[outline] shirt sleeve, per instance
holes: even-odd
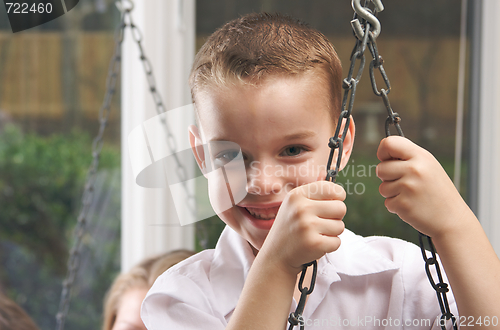
[[[213,296],[209,285],[201,279],[194,280],[184,275],[173,272],[167,272],[158,279],[148,293],[142,305],[141,316],[148,330],[164,330],[171,329],[180,330],[203,329],[212,330],[225,329],[227,323],[223,315],[217,312],[211,303]]]

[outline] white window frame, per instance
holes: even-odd
[[[498,60],[500,56],[500,23],[497,16],[500,11],[500,0],[483,0],[481,12],[480,72],[479,81],[479,109],[478,146],[479,150],[477,206],[477,215],[487,235],[497,254],[500,255],[500,64]]]
[[[126,271],[145,257],[180,248],[194,249],[194,225],[182,226],[178,223],[175,208],[168,188],[160,189],[144,188],[136,184],[130,162],[127,142],[129,133],[136,127],[157,114],[146,80],[137,45],[128,28],[122,48],[122,76],[121,80],[122,96],[122,201],[121,262],[122,271]],[[194,56],[195,40],[195,0],[135,0],[132,14],[134,22],[142,32],[144,50],[152,65],[158,89],[162,97],[166,111],[191,103],[187,80]],[[177,140],[186,139],[187,133],[186,126],[178,123],[190,123],[192,119],[186,111],[185,117],[176,118],[176,123],[170,125]]]

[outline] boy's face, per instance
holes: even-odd
[[[250,243],[256,249],[260,249],[273,223],[280,206],[286,195],[292,188],[326,178],[326,165],[330,151],[328,144],[329,138],[334,134],[335,124],[331,119],[328,89],[324,85],[320,79],[307,75],[296,77],[270,77],[257,87],[240,84],[218,89],[209,89],[197,95],[196,102],[201,132],[195,127],[190,127],[190,139],[192,147],[208,143],[209,147],[204,149],[193,149],[199,165],[203,162],[226,164],[237,155],[238,151],[234,144],[241,148],[246,171],[246,196],[234,206],[223,212],[219,213],[219,217]],[[210,200],[214,208],[227,193],[227,186],[224,180],[208,178]],[[344,144],[343,164],[347,163],[354,136],[354,127],[352,123]],[[217,141],[230,141],[234,143],[232,148],[227,148],[228,143],[213,143]]]

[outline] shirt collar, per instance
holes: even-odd
[[[326,262],[325,267],[331,267],[333,272],[351,276],[360,276],[373,274],[393,270],[399,269],[399,266],[389,258],[378,251],[367,242],[367,238],[357,235],[346,228],[343,233],[339,236],[341,240],[341,244],[338,250],[334,252],[325,255]]]
[[[399,269],[398,265],[365,242],[365,238],[357,235],[347,229],[339,236],[342,243],[337,251],[327,254],[318,261],[318,276],[314,293],[319,299],[310,300],[306,306],[307,310],[314,310],[324,297],[330,285],[334,282],[341,281],[340,274],[351,276],[361,276]],[[216,246],[212,266],[210,270],[210,278],[215,296],[220,305],[220,311],[225,317],[234,310],[250,268],[255,258],[249,243],[226,225]]]
[[[220,307],[220,311],[224,317],[234,310],[250,268],[255,258],[248,242],[228,226],[226,226],[221,235],[215,248],[212,265],[210,271],[210,278],[215,296]]]

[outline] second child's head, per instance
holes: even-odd
[[[104,301],[104,320],[102,330],[147,330],[141,319],[140,312],[141,305],[148,291],[159,276],[168,269],[174,265],[193,255],[194,252],[187,250],[175,250],[152,257],[146,259],[133,267],[127,272],[121,274],[114,280],[112,285],[106,295]]]
[[[221,207],[228,194],[234,193],[235,187],[229,184],[231,180],[208,176],[210,200],[215,209],[224,209],[218,216],[258,250],[261,246],[271,227],[285,195],[293,188],[324,178],[326,165],[329,153],[328,140],[334,133],[341,106],[341,64],[333,46],[322,33],[288,16],[264,14],[249,14],[227,23],[211,35],[196,56],[189,82],[196,110],[198,127],[190,127],[190,141],[198,163],[202,169],[208,166],[212,169],[224,167],[237,157],[243,157],[246,171],[245,196],[241,201],[233,201],[233,207]],[[354,136],[354,125],[351,120],[349,132],[345,139],[343,165],[348,161]]]

